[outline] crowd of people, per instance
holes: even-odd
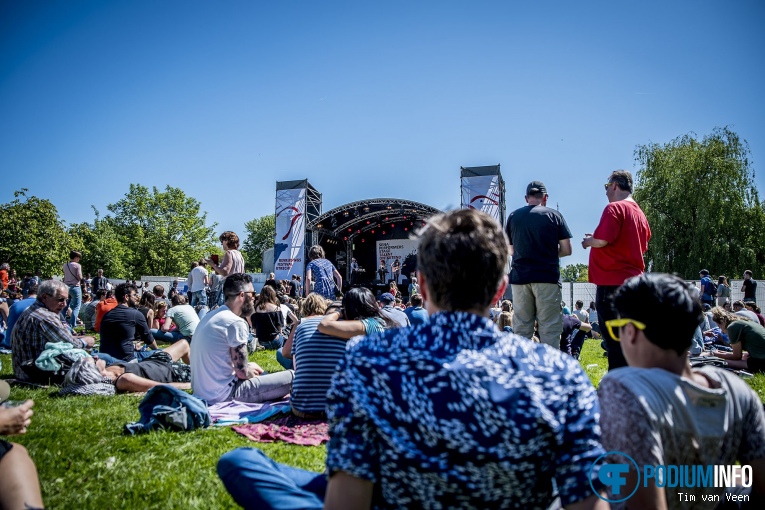
[[[754,509],[765,493],[765,414],[759,398],[736,373],[705,362],[722,359],[729,369],[765,372],[765,319],[755,303],[750,272],[743,303],[725,301],[725,276],[715,288],[703,269],[700,290],[671,275],[644,273],[643,256],[650,238],[649,224],[631,195],[632,177],[626,170],[611,173],[605,188],[609,203],[594,233],[585,235],[581,245],[590,252],[590,280],[597,285],[597,298],[586,307],[578,300],[572,311],[564,310],[560,290],[560,258],[571,254],[571,234],[561,214],[547,207],[547,187],[535,180],[526,189],[527,205],[511,213],[504,228],[482,211],[463,209],[431,217],[419,233],[416,274],[405,304],[396,286],[376,296],[365,287],[352,287],[342,294],[342,278],[318,245],[310,248],[304,288],[299,277],[279,282],[272,273],[258,294],[238,252],[239,238],[231,231],[220,236],[225,253],[222,262],[206,259],[192,263],[187,296],[176,287],[145,290],[127,281],[111,289],[96,276],[95,298],[82,298],[80,253],[72,252],[63,281],[47,280],[28,286],[25,308],[15,319],[10,338],[15,379],[38,384],[51,381],[35,362],[51,344],[87,351],[98,374],[119,391],[145,391],[159,384],[171,384],[213,404],[230,401],[256,403],[289,398],[292,413],[303,420],[327,420],[330,430],[325,473],[313,473],[274,462],[259,449],[241,448],[225,454],[218,463],[218,475],[236,502],[245,508],[573,508],[685,508],[677,493],[693,494],[698,508],[715,508],[701,496],[720,495],[726,489],[638,484],[632,499],[619,498],[618,485],[608,484],[607,465],[629,456],[640,465],[752,465],[750,501]],[[0,495],[0,503],[23,500],[29,509],[43,506],[30,455],[18,446],[0,440],[0,489],[12,459],[27,476],[19,491]],[[603,337],[609,368],[597,391],[577,360],[586,337]],[[0,432],[22,433],[32,420],[31,401],[15,409],[0,409]],[[271,349],[284,370],[268,373],[247,357],[255,349]],[[639,473],[630,467],[625,483],[634,483]],[[80,315],[86,332],[74,333]],[[91,327],[99,333],[99,342],[87,334]],[[510,275],[504,271],[511,254]],[[510,284],[513,299],[505,299]]]

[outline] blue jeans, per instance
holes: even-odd
[[[296,509],[322,509],[327,483],[326,475],[295,468],[274,462],[260,450],[252,448],[239,448],[223,455],[217,464],[217,472],[227,490],[238,504],[246,509],[260,510],[271,509],[287,510]]]
[[[82,291],[80,285],[75,285],[73,286],[69,286],[69,300],[67,305],[72,311],[69,323],[72,328],[76,327],[76,323],[79,313],[82,302]]]
[[[258,342],[266,349],[271,350],[280,349],[283,345],[285,340],[283,336],[279,335],[273,340],[269,342],[261,342],[259,339]]]
[[[276,358],[280,365],[286,369],[290,370],[294,369],[293,359],[285,357],[282,352],[281,348],[276,349]]]
[[[198,316],[200,320],[208,313],[209,313],[209,308],[205,305],[201,307],[197,313]]]
[[[190,303],[192,307],[196,307],[198,305],[207,306],[207,294],[205,290],[199,290],[201,291],[196,291],[191,294],[191,303]]]
[[[155,340],[173,343],[187,338],[177,330],[169,331],[164,332],[158,329],[151,329],[151,334]]]

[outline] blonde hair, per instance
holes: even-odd
[[[318,315],[322,315],[325,313],[329,303],[324,297],[317,293],[312,292],[304,299],[300,305],[301,316],[305,317]]]

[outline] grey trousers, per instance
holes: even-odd
[[[226,400],[236,400],[241,402],[258,403],[280,399],[289,394],[291,389],[291,385],[294,378],[294,371],[290,370],[286,370],[254,377],[246,380],[238,380],[235,384],[233,390]]]

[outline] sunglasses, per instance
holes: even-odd
[[[629,324],[633,324],[633,326],[640,330],[645,330],[646,326],[644,323],[632,319],[626,318],[620,318],[606,321],[605,324],[610,335],[615,341],[619,341],[619,329]]]
[[[255,292],[257,291],[240,291],[245,294],[249,294],[250,296],[255,297],[257,293]]]
[[[610,182],[608,184],[607,182],[604,186],[605,189],[608,190],[608,188],[614,183]]]

